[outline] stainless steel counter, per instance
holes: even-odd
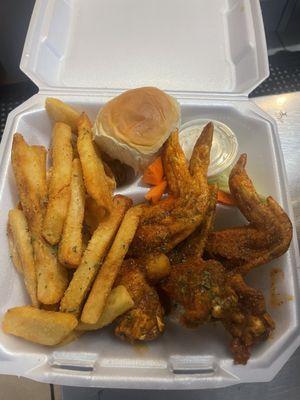
[[[191,391],[160,391],[92,389],[67,387],[62,388],[63,400],[77,400],[81,399],[90,400],[116,400],[120,399],[125,400],[141,399],[146,400],[164,400],[168,398],[175,400],[183,399],[188,400],[204,399],[215,400],[251,400],[255,399],[264,400],[295,400],[300,399],[300,347],[272,382],[264,383],[243,384],[221,389],[213,390]],[[295,221],[297,231],[298,243],[300,238],[300,92],[294,93],[261,97],[252,100],[256,102],[259,106],[274,118],[277,122],[281,143],[285,161],[289,185],[290,194],[294,211]]]

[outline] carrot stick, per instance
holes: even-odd
[[[161,198],[167,186],[167,182],[166,181],[162,181],[157,185],[152,187],[145,196],[146,199],[156,205]]]
[[[218,190],[217,197],[217,202],[225,205],[232,206],[236,206],[236,202],[232,195],[229,193],[222,191],[223,190]]]
[[[148,166],[144,172],[143,178],[142,179],[143,183],[151,185],[158,185],[162,182],[164,173],[161,156],[155,159],[153,163]]]

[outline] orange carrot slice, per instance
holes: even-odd
[[[145,197],[147,200],[152,202],[152,204],[157,204],[161,198],[165,191],[167,186],[167,182],[166,181],[162,181],[157,185],[152,187],[145,196]]]
[[[162,182],[164,173],[162,161],[161,157],[159,157],[154,160],[154,162],[149,165],[144,172],[144,174],[142,179],[143,183],[151,185],[158,185]]]
[[[236,206],[236,202],[232,195],[228,193],[221,190],[218,190],[217,197],[217,202],[225,205],[232,206]]]

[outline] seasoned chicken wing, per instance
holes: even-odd
[[[229,181],[230,190],[235,199],[240,210],[250,223],[244,226],[231,228],[211,233],[206,245],[206,251],[210,257],[220,261],[227,269],[239,271],[240,273],[245,274],[253,268],[266,263],[282,255],[289,247],[292,236],[292,225],[288,216],[275,200],[271,197],[266,198],[266,202],[262,201],[256,192],[252,182],[248,176],[245,169],[247,157],[244,153],[240,158],[230,174]]]
[[[168,254],[171,264],[176,264],[181,263],[186,261],[190,258],[198,259],[202,258],[208,236],[212,230],[214,224],[216,211],[217,193],[218,189],[216,185],[210,185],[210,192],[209,203],[208,208],[202,222],[195,230],[192,234],[187,237],[184,241],[180,243]]]
[[[146,280],[143,272],[138,263],[132,259],[128,259],[123,262],[116,284],[117,285],[124,285],[132,298],[135,304],[134,308],[130,310],[121,317],[115,331],[116,335],[131,342],[138,340],[145,341],[156,339],[164,330],[163,309],[160,303],[158,295],[155,289],[148,284]]]
[[[233,338],[230,348],[236,363],[245,364],[250,356],[251,347],[259,341],[267,339],[274,327],[274,323],[266,310],[263,295],[259,290],[247,286],[240,274],[229,275],[219,262],[213,260],[189,259],[187,262],[173,266],[171,273],[162,286],[163,289],[172,300],[183,307],[184,311],[181,317],[181,322],[188,327],[195,327],[203,323],[216,320],[220,320]]]
[[[177,131],[171,134],[165,146],[162,158],[170,195],[169,197],[152,206],[144,206],[144,210],[134,239],[131,246],[129,253],[136,257],[142,256],[146,253],[152,253],[159,252],[166,253],[173,249],[176,245],[184,240],[200,225],[205,215],[209,202],[209,189],[207,181],[207,173],[210,157],[210,152],[213,135],[213,126],[210,122],[204,129],[201,135],[197,141],[188,167],[184,153],[180,146]]]

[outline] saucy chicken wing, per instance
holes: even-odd
[[[292,236],[292,225],[288,216],[275,200],[270,196],[263,202],[256,192],[252,182],[248,176],[245,169],[247,156],[243,153],[231,173],[229,179],[230,190],[235,199],[240,210],[249,222],[248,225],[226,229],[214,232],[210,234],[206,245],[206,250],[209,257],[218,260],[229,270],[235,270],[243,274],[245,274],[253,268],[266,263],[278,257],[288,250]]]
[[[134,308],[125,313],[120,319],[115,331],[116,335],[123,339],[133,342],[137,340],[144,341],[154,340],[163,332],[164,328],[163,316],[164,312],[159,300],[156,290],[147,283],[143,272],[136,261],[132,259],[128,259],[123,262],[121,270],[117,279],[116,285],[124,285],[135,303]]]
[[[233,337],[230,348],[236,363],[245,364],[250,356],[251,347],[259,341],[267,339],[274,328],[274,323],[265,309],[265,303],[262,293],[258,290],[247,286],[240,274],[230,275],[220,263],[214,260],[189,259],[187,262],[173,266],[171,272],[162,287],[172,301],[183,307],[184,311],[181,317],[181,322],[188,327],[196,327],[200,324],[211,321],[219,320]]]
[[[201,259],[190,259],[183,263],[173,265],[169,276],[162,285],[163,289],[176,304],[180,304],[183,308],[184,312],[181,316],[181,322],[185,325],[191,327],[195,327],[205,322],[209,322],[214,316],[219,317],[224,312],[223,308],[227,307],[230,309],[237,304],[238,298],[230,286],[226,285],[226,270],[220,263],[214,260],[205,261]]]
[[[143,213],[140,223],[130,249],[129,254],[136,257],[143,256],[148,253],[153,253],[158,252],[167,253],[173,249],[176,245],[184,240],[201,224],[207,210],[209,203],[209,187],[207,181],[207,172],[210,159],[210,152],[213,135],[213,124],[209,123],[203,130],[195,145],[189,165],[188,165],[183,151],[180,146],[177,131],[171,134],[165,146],[162,158],[170,195],[161,201],[157,205],[149,206],[144,206]]]
[[[235,308],[232,310],[227,309],[222,316],[222,322],[226,330],[230,333],[233,338],[231,342],[230,349],[233,355],[235,363],[240,364],[246,364],[250,356],[250,349],[257,343],[267,339],[275,328],[275,324],[271,317],[266,311],[265,303],[263,295],[261,291],[247,285],[240,274],[228,275],[227,282],[238,297],[238,302]]]

